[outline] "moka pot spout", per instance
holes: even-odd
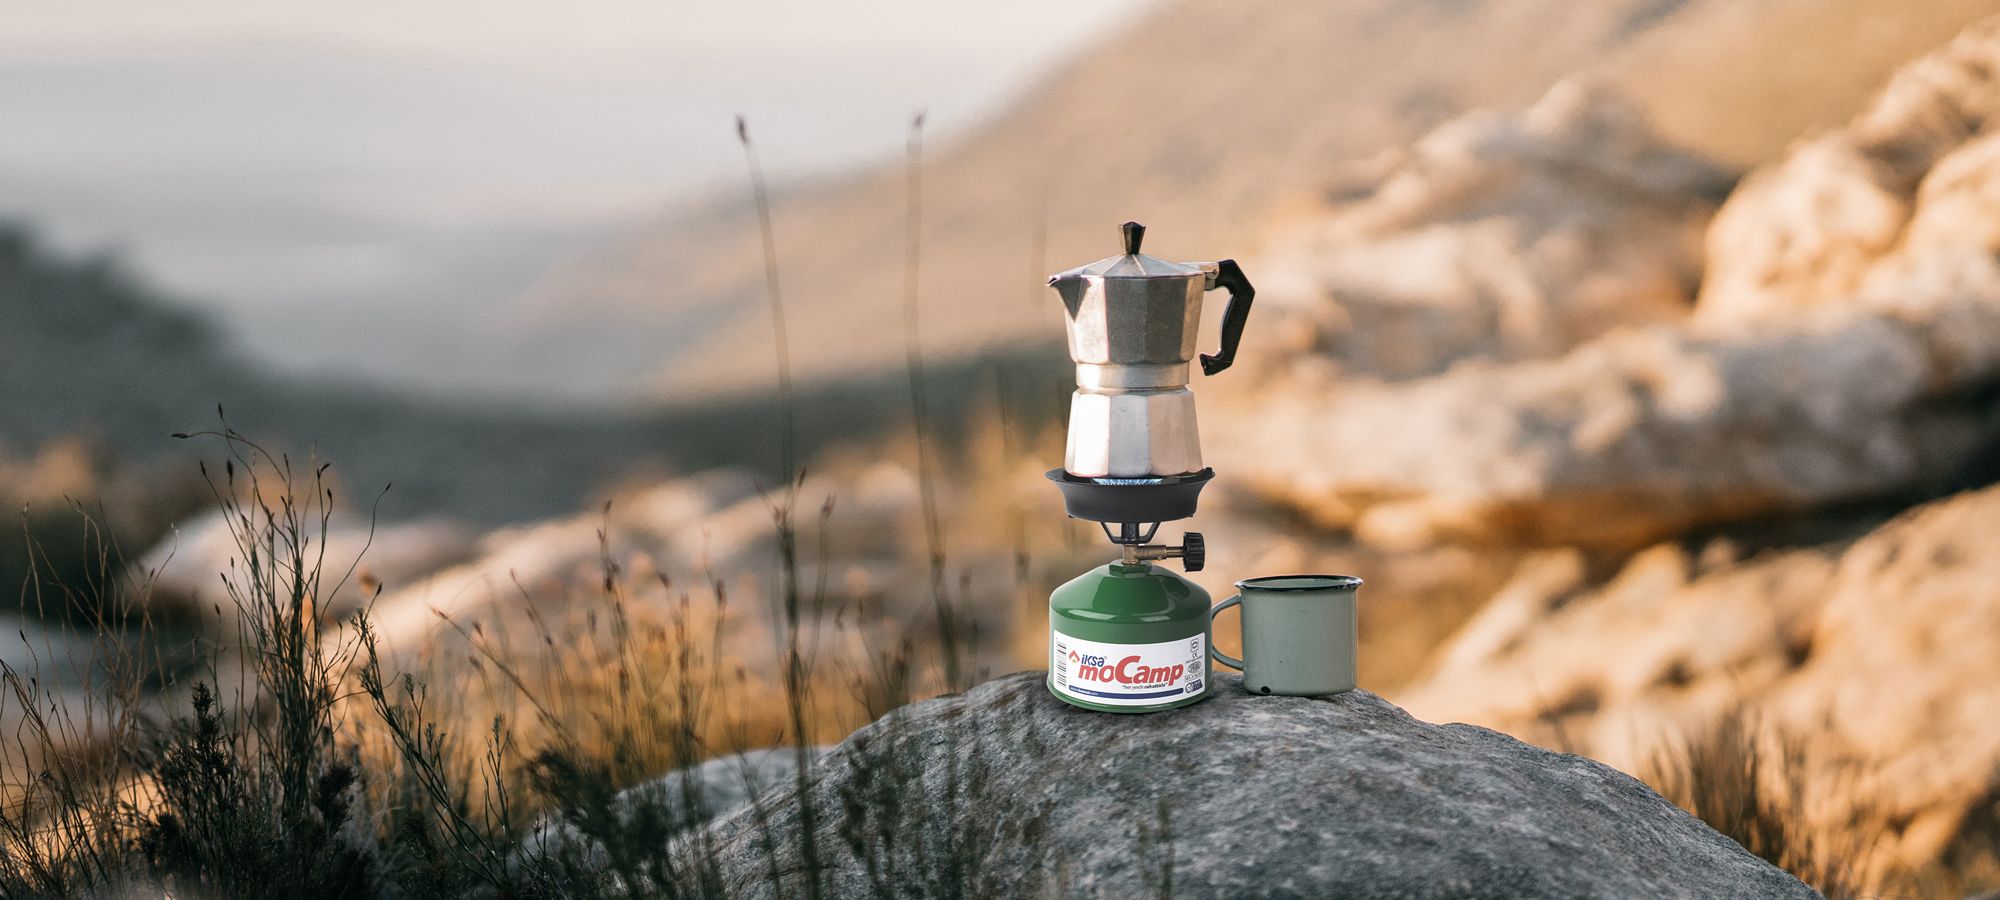
[[[1049,277],[1048,283],[1057,293],[1065,308],[1066,320],[1073,321],[1088,288],[1088,280],[1078,275],[1065,273]]]

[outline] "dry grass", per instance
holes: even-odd
[[[1985,829],[1969,822],[1956,846],[1935,864],[1914,872],[1893,867],[1881,835],[1866,831],[1854,823],[1882,820],[1865,773],[1844,762],[1818,758],[1808,736],[1775,729],[1753,710],[1740,709],[1709,728],[1662,741],[1640,777],[1660,793],[1757,856],[1788,871],[1831,899],[1967,897],[2000,888],[2000,842],[1990,821]]]
[[[321,559],[327,493],[315,474],[299,477],[226,432],[225,444],[242,452],[225,465],[216,498],[238,526],[239,562],[228,575],[242,631],[233,648],[217,644],[189,704],[128,656],[120,688],[97,702],[117,724],[106,740],[81,740],[80,720],[41,716],[5,750],[13,794],[0,816],[0,895],[67,896],[133,886],[256,897],[274,883],[299,896],[724,896],[715,847],[674,855],[662,849],[714,810],[699,783],[639,802],[623,790],[700,761],[751,747],[788,746],[802,756],[913,699],[955,687],[937,641],[967,641],[949,622],[886,614],[870,598],[828,595],[823,581],[791,572],[766,597],[736,598],[723,580],[683,586],[613,555],[609,525],[599,532],[598,578],[549,595],[521,588],[518,609],[487,620],[440,620],[442,640],[427,657],[404,660],[380,652],[364,623],[344,629],[319,617],[352,561]],[[1663,746],[1646,780],[1720,831],[1833,896],[1940,896],[1991,885],[1997,857],[1970,842],[1936,871],[1881,872],[1868,836],[1822,825],[1828,803],[1865,804],[1858,780],[1807,779],[1825,767],[1799,737],[1774,734],[1749,713]],[[837,831],[840,847],[768,845],[757,852],[809,862],[782,877],[823,872],[829,853],[848,853],[870,865],[885,894],[978,895],[990,875],[972,865],[1005,830],[924,837],[928,821],[905,792],[947,797],[946,808],[978,809],[984,780],[977,766],[920,776],[892,730],[856,752],[881,756],[879,778],[857,782],[838,821],[774,832],[797,837]],[[1170,810],[1134,836],[1163,897],[1173,886]],[[1060,577],[1062,539],[1046,534],[1017,547],[1020,569]],[[64,602],[141,609],[144,580],[103,580],[111,596],[78,593]],[[825,506],[801,523],[783,496],[771,499],[773,529],[811,533],[829,526]],[[8,674],[17,707],[48,709],[50,692],[25,672]],[[523,839],[553,828],[571,837],[548,852],[523,855]],[[1031,576],[1014,583],[1038,627],[1043,589]],[[1007,459],[954,461],[997,484]],[[982,509],[1007,508],[1008,494],[992,486],[968,492]],[[772,824],[789,811],[765,804],[754,812]]]
[[[1759,857],[1789,871],[1831,898],[1861,897],[1878,877],[1873,837],[1815,827],[1812,803],[1826,799],[1816,793],[1823,783],[1813,779],[1807,745],[1794,736],[1765,728],[1753,713],[1739,711],[1706,731],[1661,743],[1642,778],[1664,796]]]
[[[215,492],[237,539],[238,559],[225,575],[239,630],[233,645],[219,643],[178,716],[173,694],[146,690],[158,680],[128,661],[103,702],[116,701],[115,728],[90,727],[104,714],[71,710],[29,672],[5,675],[27,724],[7,749],[10,797],[0,812],[0,895],[71,896],[138,886],[228,896],[372,897],[398,891],[415,896],[714,896],[713,861],[667,854],[665,842],[685,824],[708,817],[700,791],[637,805],[619,792],[668,771],[751,747],[790,746],[804,761],[814,747],[922,694],[945,689],[943,659],[969,657],[948,620],[919,628],[875,615],[866,605],[836,610],[822,590],[802,585],[796,557],[786,556],[769,609],[737,612],[722,582],[711,582],[702,601],[662,579],[637,593],[600,530],[601,578],[594,589],[538,602],[523,590],[526,633],[509,634],[478,622],[444,621],[456,658],[434,657],[423,665],[447,676],[422,680],[380,651],[364,611],[350,629],[318,615],[344,590],[355,561],[323,558],[333,498],[319,467],[305,475],[226,428],[214,435],[229,449]],[[585,849],[524,858],[515,848],[543,822],[570,828]],[[144,606],[144,581],[107,579],[117,599],[78,595],[75,604]],[[791,494],[772,500],[773,528],[797,538]],[[803,827],[806,872],[823,869],[812,827]],[[773,636],[769,653],[746,652],[734,635]]]

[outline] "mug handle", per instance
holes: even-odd
[[[1214,660],[1239,671],[1244,670],[1244,664],[1242,660],[1231,657],[1219,651],[1213,641],[1213,620],[1222,611],[1232,606],[1239,606],[1242,597],[1238,594],[1211,608],[1209,615],[1211,625],[1209,651],[1210,655]]]

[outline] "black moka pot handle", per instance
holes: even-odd
[[[1218,262],[1213,289],[1223,288],[1228,290],[1230,297],[1223,316],[1221,327],[1221,346],[1215,354],[1200,354],[1200,361],[1204,374],[1212,376],[1230,367],[1233,363],[1254,298],[1254,289],[1234,259],[1225,259]]]

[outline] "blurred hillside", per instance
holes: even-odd
[[[1620,0],[1585,5],[1545,2],[1175,4],[1077,57],[985,126],[930,149],[924,169],[923,339],[939,352],[961,356],[1026,340],[1046,342],[1058,319],[1032,278],[1113,252],[1115,223],[1135,218],[1150,224],[1149,249],[1174,259],[1249,255],[1269,224],[1344,179],[1341,165],[1404,144],[1452,115],[1473,109],[1522,107],[1560,77],[1589,72],[1622,86],[1674,142],[1738,165],[1767,157],[1799,134],[1849,116],[1892,66],[1940,42],[1997,3],[1954,0],[1917,7],[1880,0],[1843,0],[1839,3]],[[591,346],[595,371],[672,396],[762,389],[739,373],[769,369],[758,240],[741,193],[724,191],[554,273],[513,311],[509,327],[555,346]],[[775,216],[795,327],[816,338],[793,348],[803,374],[873,372],[900,360],[901,341],[884,339],[883,323],[900,321],[905,182],[901,165],[889,165],[784,191]]]
[[[13,457],[32,457],[58,444],[77,447],[105,477],[182,492],[194,458],[169,435],[217,426],[218,403],[233,424],[269,437],[273,450],[291,452],[302,467],[308,459],[340,460],[338,484],[367,498],[396,481],[395,499],[384,507],[391,517],[443,510],[477,522],[551,513],[582,502],[610,459],[639,457],[648,437],[640,423],[586,415],[541,414],[407,398],[379,387],[273,376],[250,362],[215,323],[144,288],[108,259],[67,259],[41,249],[27,230],[0,229],[0,383],[6,384],[7,402],[0,406],[0,448]],[[112,510],[127,510],[136,498],[119,491],[104,499]],[[80,501],[99,495],[93,487],[72,488]]]
[[[231,425],[291,460],[300,472],[328,461],[339,505],[360,520],[377,511],[385,522],[438,517],[480,527],[567,513],[603,498],[620,486],[727,463],[767,482],[777,482],[779,418],[776,400],[764,396],[664,410],[570,411],[414,396],[382,386],[275,374],[246,359],[230,329],[147,287],[109,258],[74,258],[47,250],[22,226],[0,226],[0,501],[12,512],[0,553],[0,581],[11,599],[25,571],[19,515],[64,568],[86,561],[73,503],[108,525],[130,555],[162,538],[168,526],[214,503],[196,468],[197,460],[215,462],[214,447],[177,441],[170,435],[219,428],[218,405]],[[801,387],[798,432],[809,447],[870,440],[908,426],[907,406],[880,381]],[[998,371],[1011,373],[1008,396],[1020,415],[1046,420],[1057,414],[1063,368],[1008,359],[934,371],[934,402],[961,405],[995,402]],[[945,422],[942,438],[960,435],[957,422]]]

